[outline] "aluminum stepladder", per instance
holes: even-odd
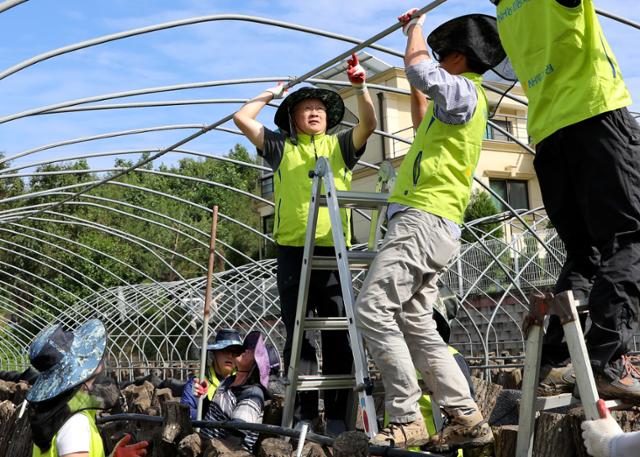
[[[375,248],[380,237],[389,190],[395,178],[395,171],[389,162],[383,162],[378,174],[377,192],[336,191],[332,170],[326,157],[319,157],[314,171],[308,173],[313,181],[304,249],[291,356],[289,364],[282,423],[282,427],[292,427],[296,395],[298,391],[337,389],[352,389],[358,393],[358,404],[361,409],[365,431],[371,439],[377,432],[377,421],[373,397],[373,384],[369,377],[367,360],[361,335],[356,327],[354,314],[355,296],[352,283],[351,266],[355,269],[363,269],[369,266],[375,256]],[[354,362],[354,375],[298,375],[303,336],[305,330],[347,330]],[[339,274],[346,317],[312,318],[307,317],[307,300],[312,269],[337,269]],[[368,251],[348,251],[342,227],[341,208],[371,209],[372,213]],[[336,257],[313,256],[318,213],[321,206],[328,207]],[[321,194],[324,186],[325,194]]]
[[[570,290],[556,295],[548,294],[534,294],[530,300],[530,311],[524,326],[528,328],[525,355],[525,361],[516,450],[516,457],[532,457],[536,414],[540,410],[552,409],[573,403],[571,393],[550,397],[537,398],[536,393],[540,369],[544,320],[546,315],[557,315],[562,323],[580,395],[586,418],[590,420],[599,418],[596,402],[599,398],[578,314],[578,304]]]

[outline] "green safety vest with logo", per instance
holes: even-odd
[[[434,114],[434,104],[431,103],[418,129],[414,140],[398,171],[396,182],[389,201],[425,211],[461,224],[464,212],[468,204],[474,171],[480,155],[488,117],[486,96],[482,86],[482,76],[475,73],[461,74],[473,82],[477,91],[477,106],[471,119],[466,123],[457,125],[447,124],[437,119]]]
[[[431,402],[430,396],[426,394],[423,394],[418,401],[419,408],[424,420],[429,436],[433,436],[437,433]],[[453,355],[459,354],[459,351],[451,346],[448,346],[449,352]],[[421,451],[420,447],[411,447],[407,450],[416,451]],[[459,457],[463,457],[463,450],[459,449],[456,455]],[[384,421],[386,426],[388,423],[388,416],[385,411]],[[420,372],[416,370],[417,379],[422,379]]]
[[[280,164],[274,175],[274,196],[275,206],[274,237],[277,244],[285,246],[304,246],[312,184],[309,172],[314,170],[318,157],[326,157],[331,165],[336,190],[351,190],[352,172],[344,161],[341,149],[336,135],[317,134],[312,136],[298,133],[298,144],[294,145],[287,138]],[[322,206],[319,210],[316,232],[315,244],[319,246],[333,246],[333,241],[328,208]],[[347,246],[350,246],[350,210],[341,209],[342,226]]]
[[[96,423],[96,409],[90,409],[81,411],[78,413],[85,415],[88,419],[90,430],[90,446],[89,457],[105,457],[104,445]],[[81,410],[83,408],[92,407],[92,402],[89,396],[83,392],[77,392],[68,403],[69,407],[72,412]],[[39,447],[34,444],[32,457],[58,457],[56,444],[57,436],[57,432],[53,438],[50,448],[44,453]]]
[[[529,100],[528,119],[528,130],[534,143],[538,143],[560,129],[600,114],[630,105],[631,97],[622,78],[618,64],[605,38],[598,20],[592,0],[582,0],[580,6],[568,7],[561,5],[555,0],[502,0],[497,7],[497,21],[500,38],[517,76]]]

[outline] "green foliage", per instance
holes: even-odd
[[[17,286],[12,291],[16,308],[5,318],[18,319],[22,326],[29,326],[30,319],[49,320],[54,309],[77,303],[97,291],[114,286],[191,278],[206,275],[212,218],[212,206],[218,205],[220,213],[260,231],[260,219],[254,208],[254,200],[224,187],[203,182],[209,181],[254,194],[258,191],[259,170],[218,160],[185,158],[175,165],[144,165],[141,171],[134,171],[50,211],[42,212],[32,219],[22,218],[14,223],[0,225],[0,281]],[[105,177],[90,172],[88,162],[81,161],[49,164],[38,167],[36,171],[44,173],[24,181],[19,178],[0,179],[0,199],[32,192],[60,189],[58,194],[4,201],[0,211],[19,211],[28,206],[55,203],[84,188],[80,184],[95,181]],[[223,255],[229,263],[237,266],[257,257],[260,244],[259,236],[224,217],[219,217],[216,252],[219,260]],[[257,162],[244,147],[237,145],[225,157],[252,164]],[[134,162],[116,159],[115,167],[130,167]],[[218,271],[228,265],[221,261],[216,264]],[[9,163],[0,164],[0,170],[8,168]],[[158,172],[173,174],[177,176],[164,176]],[[155,191],[145,193],[141,188]]]
[[[490,195],[485,191],[476,189],[472,192],[469,203],[464,214],[464,221],[468,222],[497,214],[498,210],[495,205]],[[500,238],[504,235],[502,228],[497,228],[502,224],[499,222],[489,222],[491,223],[473,224],[474,233],[481,238],[483,233],[491,233],[491,237]],[[462,238],[469,242],[475,242],[476,239],[470,231],[465,228],[462,232]]]

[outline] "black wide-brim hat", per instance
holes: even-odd
[[[345,111],[344,103],[341,97],[335,92],[327,89],[304,87],[292,93],[285,98],[279,106],[274,117],[274,123],[283,131],[293,135],[294,124],[293,126],[293,110],[296,104],[304,100],[311,99],[318,99],[322,101],[326,108],[326,116],[327,124],[326,131],[336,126],[342,121]]]
[[[471,14],[452,19],[437,27],[427,38],[427,43],[440,60],[450,53],[456,51],[463,53],[468,59],[472,59],[483,69],[483,73],[494,67],[503,61],[506,56],[499,37],[496,18],[485,14]]]

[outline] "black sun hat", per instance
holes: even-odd
[[[499,64],[505,59],[506,54],[501,44],[497,28],[496,18],[485,14],[471,14],[452,19],[437,27],[427,38],[427,43],[440,60],[450,53],[455,51],[463,53],[467,58],[471,59],[485,72]]]
[[[291,135],[295,134],[293,120],[293,108],[300,102],[309,99],[318,99],[322,101],[326,108],[327,127],[325,128],[328,130],[336,126],[342,121],[345,111],[344,103],[341,97],[335,92],[327,89],[304,87],[292,93],[285,98],[279,106],[274,117],[274,123],[283,131]]]

